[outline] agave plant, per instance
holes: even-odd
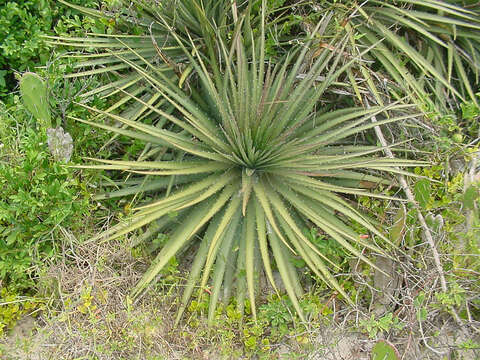
[[[151,93],[148,98],[157,97],[158,101],[150,101],[123,86],[117,90],[139,107],[156,116],[153,125],[115,113],[111,109],[104,111],[84,106],[123,125],[119,127],[97,122],[78,120],[147,143],[138,161],[93,159],[100,165],[86,165],[82,167],[124,171],[129,174],[124,188],[102,195],[111,198],[147,192],[150,201],[136,208],[128,220],[111,228],[92,240],[117,238],[150,225],[147,231],[136,238],[135,243],[146,241],[156,232],[168,233],[168,239],[158,252],[152,264],[132,291],[132,296],[138,296],[153,282],[173,257],[191,247],[196,253],[185,288],[177,322],[181,317],[196,288],[211,286],[208,319],[212,322],[219,299],[229,299],[235,289],[239,308],[242,312],[247,296],[255,318],[259,278],[263,273],[277,292],[273,268],[277,268],[287,293],[300,317],[305,319],[298,301],[303,289],[290,257],[299,255],[315,275],[341,294],[346,301],[352,301],[332,274],[338,266],[323,254],[304,234],[303,229],[313,226],[367,264],[375,266],[359,248],[384,253],[373,241],[364,239],[350,226],[354,221],[369,231],[373,237],[388,243],[384,235],[355,207],[354,196],[360,195],[388,198],[368,191],[372,183],[391,183],[382,173],[403,173],[400,166],[418,166],[424,163],[411,160],[398,160],[381,157],[382,147],[355,144],[354,137],[365,130],[411,117],[411,106],[400,105],[331,109],[320,102],[332,84],[356,59],[340,65],[348,38],[334,39],[328,47],[318,47],[313,35],[278,63],[270,63],[265,60],[265,5],[263,3],[259,31],[252,30],[249,11],[232,15],[234,27],[229,40],[214,25],[213,58],[191,37],[189,42],[163,19],[162,24],[192,70],[187,87],[183,87],[158,65],[121,38],[125,51],[110,54],[135,72]],[[317,31],[327,25],[320,22]]]
[[[366,55],[358,73],[348,75],[357,93],[361,83],[367,81],[371,91],[381,94],[386,84],[393,97],[398,97],[400,93],[413,95],[413,100],[422,105],[424,109],[444,112],[456,100],[470,99],[476,103],[479,86],[480,58],[480,8],[477,3],[469,6],[460,1],[425,0],[367,1],[362,2],[344,0],[332,2],[316,2],[316,10],[320,12],[331,12],[338,25],[330,30],[336,33],[343,30],[350,33],[350,52],[354,54],[360,49],[377,44],[373,50]],[[378,70],[376,76],[382,79],[374,84],[375,76],[371,74],[372,67]],[[378,101],[382,96],[376,95]]]

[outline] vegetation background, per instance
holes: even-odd
[[[133,234],[108,241],[88,241],[132,214],[132,208],[147,198],[144,194],[113,200],[98,195],[127,181],[119,172],[66,166],[85,163],[85,158],[135,160],[143,153],[144,142],[111,133],[73,118],[96,121],[99,115],[93,109],[106,111],[123,100],[121,94],[89,97],[87,109],[84,95],[125,75],[122,69],[104,72],[105,64],[87,68],[73,43],[87,35],[142,34],[147,30],[140,25],[121,22],[126,10],[123,1],[69,0],[71,4],[100,11],[104,15],[96,17],[57,1],[44,0],[6,1],[0,5],[0,331],[0,357],[8,359],[153,359],[276,358],[342,359],[371,358],[373,345],[383,339],[404,359],[476,359],[480,357],[480,302],[479,179],[480,99],[478,81],[479,58],[473,58],[471,66],[452,52],[437,57],[434,41],[419,53],[440,69],[456,74],[450,78],[452,85],[439,86],[425,75],[436,72],[407,52],[393,36],[387,48],[399,59],[398,69],[384,75],[391,60],[376,61],[371,68],[372,84],[354,80],[366,76],[362,66],[373,61],[366,55],[363,63],[333,84],[322,103],[330,108],[359,105],[361,98],[378,99],[374,89],[381,89],[376,74],[400,85],[383,101],[402,99],[401,85],[411,86],[411,100],[423,114],[382,127],[388,141],[409,140],[403,157],[430,164],[410,169],[417,177],[407,178],[416,204],[358,195],[358,208],[377,219],[395,246],[386,248],[399,262],[360,246],[356,248],[378,267],[368,265],[308,222],[302,230],[304,236],[316,245],[321,253],[341,266],[334,277],[355,302],[355,307],[311,273],[302,257],[292,257],[291,264],[306,288],[296,305],[283,287],[279,295],[265,283],[257,297],[257,319],[253,321],[251,300],[236,298],[209,311],[209,289],[189,302],[179,326],[174,323],[194,249],[172,258],[161,271],[159,280],[135,301],[129,295],[171,234],[167,231],[158,234],[146,245],[136,243]],[[369,33],[376,21],[416,44],[413,29],[401,33],[409,18],[397,23],[379,10],[387,2],[315,1],[266,1],[271,21],[265,36],[265,55],[273,62],[295,47],[320,20],[320,9],[332,10],[332,28],[346,27],[345,17],[374,7],[371,23],[362,23],[361,16],[350,18],[352,27],[358,31],[344,51],[349,52],[375,44],[387,32]],[[18,81],[25,71],[34,71],[45,80],[52,117],[51,127],[62,127],[73,138],[73,154],[67,165],[49,152],[47,131],[26,108],[19,91]],[[435,17],[421,19],[421,27],[439,30],[440,38],[454,35],[457,48],[479,54],[480,5],[475,1],[442,1],[448,16],[448,3],[474,12],[471,28],[464,29],[459,22],[451,28]],[[379,195],[405,197],[402,188],[380,185],[371,190]],[[372,127],[357,135],[362,142],[374,146],[382,143]],[[430,1],[400,1],[403,10],[425,10]],[[394,75],[402,66],[411,71],[416,82]],[[438,253],[447,288],[442,287],[434,253]],[[365,228],[352,222],[357,233],[372,236]],[[319,40],[319,49],[328,49],[328,38]],[[81,47],[82,56],[91,52],[91,43]],[[427,233],[432,233],[436,252],[432,252]],[[419,211],[425,219],[428,231],[418,221]],[[281,276],[278,267],[273,269],[276,282]],[[252,19],[254,31],[260,32],[260,26]],[[306,318],[300,319],[296,306],[302,310]],[[138,10],[149,4],[138,0]],[[454,95],[454,90],[461,92],[461,100]],[[253,13],[262,6],[257,0]],[[193,76],[186,79],[194,87]]]

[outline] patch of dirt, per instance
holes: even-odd
[[[329,329],[325,329],[324,332],[315,339],[315,346],[318,350],[315,351],[307,358],[313,360],[369,360],[371,349],[373,346],[373,341],[366,339],[364,335],[346,332],[342,332],[337,328],[333,328]]]

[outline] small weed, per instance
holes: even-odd
[[[379,318],[377,318],[373,313],[369,319],[360,321],[360,325],[368,334],[371,339],[375,339],[378,333],[384,331],[388,332],[392,330],[399,330],[403,329],[404,325],[398,318],[399,317],[394,317],[393,313],[390,312]]]
[[[15,291],[10,291],[7,287],[3,287],[0,291],[0,337],[13,328],[13,327],[21,317],[27,314],[31,314],[35,310],[41,309],[42,303],[34,298],[28,298],[20,296]]]

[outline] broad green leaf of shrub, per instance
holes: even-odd
[[[28,110],[37,120],[44,127],[50,127],[51,123],[51,118],[48,100],[47,88],[41,77],[34,73],[26,73],[21,77],[20,84],[20,90],[24,104]]]
[[[371,359],[374,360],[399,360],[400,358],[397,350],[389,343],[384,340],[379,340],[374,346],[372,350]]]
[[[417,181],[415,185],[414,190],[415,199],[419,204],[421,208],[426,209],[431,197],[431,187],[430,180],[426,179],[422,179],[418,181]]]
[[[394,218],[392,228],[391,226],[390,233],[390,239],[394,244],[399,245],[401,242],[403,238],[404,232],[405,234],[406,218],[406,210],[404,206],[400,206]]]
[[[472,185],[467,188],[467,189],[464,194],[463,199],[463,203],[466,209],[471,210],[475,209],[475,203],[476,201],[479,197],[479,191],[477,186]]]

